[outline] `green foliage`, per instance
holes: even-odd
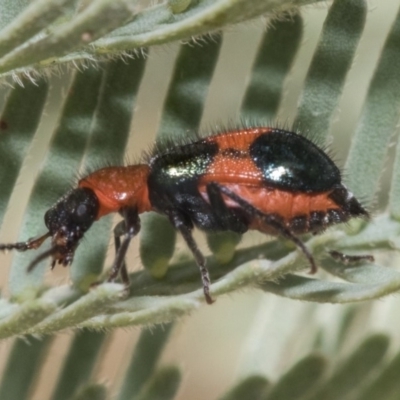
[[[159,138],[177,140],[199,129],[206,101],[224,46],[223,36],[213,32],[267,13],[274,21],[262,37],[241,106],[241,115],[246,122],[275,120],[284,94],[284,86],[300,46],[304,28],[301,16],[293,13],[300,5],[319,2],[310,0],[189,0],[169,1],[146,8],[134,0],[108,1],[45,0],[25,1],[0,0],[0,80],[15,87],[7,93],[0,120],[0,221],[4,219],[19,175],[46,118],[45,105],[50,97],[51,85],[42,76],[65,64],[75,69],[61,108],[41,170],[36,179],[24,214],[19,241],[44,231],[43,213],[66,190],[78,169],[85,171],[104,162],[121,162],[125,153],[140,88],[148,69],[147,46],[194,38],[211,33],[205,44],[181,45],[160,118]],[[132,274],[129,297],[118,282],[90,286],[100,281],[112,222],[107,217],[90,230],[86,240],[91,246],[80,246],[71,270],[72,285],[46,287],[43,282],[48,262],[43,262],[30,274],[25,273],[33,253],[18,254],[14,257],[9,278],[9,296],[0,300],[0,338],[25,335],[15,341],[0,384],[0,398],[23,400],[29,397],[52,339],[37,340],[36,335],[45,335],[70,328],[78,328],[52,394],[53,400],[68,399],[174,399],[185,371],[174,366],[160,367],[159,360],[173,327],[171,322],[199,308],[204,302],[198,271],[192,260],[174,257],[175,231],[158,216],[147,216],[143,219],[141,253],[145,269]],[[376,209],[370,221],[332,229],[307,241],[307,246],[327,273],[316,278],[295,274],[305,268],[304,255],[283,240],[273,240],[234,251],[241,238],[236,235],[209,235],[207,239],[213,254],[206,259],[213,283],[211,290],[214,298],[249,286],[288,298],[324,303],[345,303],[374,299],[400,290],[400,273],[394,268],[388,268],[400,246],[400,145],[396,143],[388,204]],[[347,356],[339,359],[324,346],[327,340],[326,331],[310,325],[310,335],[318,344],[318,354],[313,348],[303,352],[303,359],[291,359],[274,376],[246,371],[220,399],[355,399],[393,399],[399,389],[397,374],[400,357],[387,351],[390,339],[387,335],[359,335]],[[295,125],[321,143],[327,140],[338,105],[364,29],[367,5],[363,0],[335,0],[328,13],[301,92]],[[370,83],[346,163],[346,185],[372,209],[399,117],[400,93],[399,28],[400,18],[398,14],[389,31]],[[107,386],[93,382],[92,375],[106,338],[105,328],[156,325],[152,330],[144,330],[116,393],[110,393]],[[378,253],[386,255],[372,264],[345,266],[324,256],[329,248],[351,253]],[[345,346],[358,313],[352,309],[343,318],[334,342],[339,352]]]
[[[118,400],[126,400],[134,398],[146,398],[146,392],[153,390],[157,390],[158,385],[157,382],[162,385],[162,381],[165,381],[166,377],[172,374],[172,380],[175,381],[179,380],[179,373],[174,370],[165,370],[164,373],[160,373],[159,377],[154,377],[155,381],[152,381],[155,370],[157,363],[169,337],[173,326],[171,323],[166,325],[159,325],[151,330],[143,329],[130,363],[128,367],[118,396]],[[145,387],[146,383],[150,381],[150,387]]]
[[[37,374],[40,365],[44,360],[45,354],[51,342],[50,336],[43,340],[34,339],[32,337],[28,339],[17,339],[14,343],[12,351],[9,356],[5,370],[2,377],[2,382],[0,388],[0,395],[4,398],[14,400],[27,398],[30,388]]]
[[[278,3],[272,0],[209,0],[193,1],[189,4],[179,5],[175,2],[165,3],[141,10],[137,0],[118,0],[111,2],[107,0],[94,0],[85,7],[76,7],[76,0],[36,0],[30,4],[3,0],[2,5],[6,11],[0,22],[4,27],[0,34],[0,54],[4,54],[0,61],[0,77],[18,73],[29,76],[44,68],[54,67],[64,63],[77,62],[92,62],[100,57],[113,56],[151,45],[162,44],[181,39],[186,40],[191,37],[208,33],[239,22],[254,18],[264,13],[278,15],[284,11],[292,10],[301,5],[317,2],[321,0],[283,0]]]
[[[260,400],[264,399],[270,385],[268,380],[262,376],[254,375],[244,379],[223,396],[220,400]]]
[[[103,332],[91,332],[83,330],[77,333],[70,347],[68,355],[64,361],[64,364],[57,383],[52,399],[57,400],[66,400],[71,398],[71,397],[81,385],[89,381],[90,375],[96,363],[99,350],[106,336]],[[85,388],[85,392],[97,391],[101,389]],[[78,395],[83,396],[83,391]]]

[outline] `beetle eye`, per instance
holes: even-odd
[[[76,211],[76,215],[79,217],[85,216],[87,213],[87,206],[85,204],[81,204],[77,207]]]
[[[77,227],[84,232],[91,226],[95,219],[98,211],[99,205],[97,197],[91,189],[82,188],[78,188],[73,190],[63,197],[51,208],[45,213],[45,223],[52,235],[53,234],[64,227],[68,227],[71,231],[76,229]]]

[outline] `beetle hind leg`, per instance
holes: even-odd
[[[258,218],[264,222],[267,225],[276,230],[280,234],[291,241],[301,250],[308,260],[310,264],[311,268],[310,273],[314,274],[317,270],[317,266],[315,260],[313,256],[303,242],[296,236],[285,226],[277,218],[272,215],[265,214],[253,206],[247,201],[242,198],[234,192],[225,186],[214,183],[213,182],[213,186],[217,187],[220,192],[231,199],[241,207],[249,216]]]
[[[241,234],[245,233],[248,229],[248,221],[240,210],[235,210],[231,208],[228,208],[224,200],[220,189],[218,184],[213,183],[209,183],[206,188],[209,201],[214,213],[220,226],[222,230],[229,230]]]

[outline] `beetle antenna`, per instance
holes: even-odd
[[[28,273],[32,271],[40,262],[49,257],[57,252],[58,246],[54,246],[49,249],[43,252],[33,259],[27,268],[27,271]],[[54,266],[55,265],[52,265],[52,269]]]
[[[32,238],[25,242],[20,242],[8,244],[0,244],[0,251],[13,250],[21,251],[21,252],[32,249],[36,249],[40,247],[47,238],[51,236],[50,231],[45,234],[37,238]]]

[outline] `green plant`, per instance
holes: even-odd
[[[72,83],[63,102],[40,173],[36,177],[24,217],[19,240],[41,233],[43,213],[68,187],[76,171],[109,161],[121,162],[127,144],[138,91],[146,69],[147,58],[134,51],[144,47],[199,35],[269,12],[276,18],[262,39],[241,108],[241,115],[248,120],[263,121],[275,119],[282,99],[284,83],[300,45],[303,27],[301,18],[292,8],[310,1],[172,1],[133,13],[141,4],[135,1],[93,1],[86,5],[72,1],[37,1],[30,3],[3,0],[0,5],[5,12],[0,15],[0,78],[15,87],[6,94],[0,125],[0,158],[1,168],[0,219],[4,218],[16,182],[49,98],[49,81],[42,76],[63,64],[84,70],[72,73]],[[170,322],[198,308],[204,302],[193,260],[177,259],[169,266],[175,243],[175,233],[158,216],[145,216],[141,243],[141,256],[145,269],[132,274],[132,295],[123,299],[121,284],[103,284],[89,291],[90,284],[99,279],[105,257],[111,223],[110,218],[97,223],[77,255],[71,270],[72,285],[43,288],[43,277],[48,266],[45,262],[29,275],[25,270],[33,254],[19,254],[14,257],[9,280],[10,297],[0,300],[0,338],[18,335],[44,335],[68,328],[79,328],[53,395],[54,399],[106,397],[104,388],[96,385],[80,388],[89,378],[106,334],[88,331],[139,325],[168,324],[151,335],[144,330],[118,398],[156,399],[160,388],[165,398],[173,398],[181,379],[175,366],[156,370],[156,363],[170,332]],[[214,297],[250,286],[290,298],[316,302],[343,303],[373,299],[397,291],[400,286],[400,272],[381,263],[348,267],[323,257],[327,248],[366,252],[380,251],[390,254],[392,264],[399,248],[400,219],[400,152],[397,144],[388,201],[375,207],[377,211],[369,224],[357,222],[330,230],[306,242],[328,274],[317,278],[294,274],[305,267],[302,254],[282,240],[273,240],[234,251],[238,237],[208,237],[214,255],[207,261],[213,280],[212,292]],[[301,95],[294,125],[322,142],[326,142],[349,69],[364,28],[367,6],[364,1],[337,0],[332,5],[310,65]],[[373,208],[390,142],[398,120],[400,106],[399,73],[399,16],[390,30],[373,74],[346,162],[346,183],[367,206]],[[177,135],[199,129],[206,97],[222,47],[222,35],[214,35],[201,46],[181,45],[164,105],[158,135]],[[338,386],[350,390],[339,371],[324,383],[322,371],[330,363],[322,355],[311,355],[273,386],[263,377],[253,373],[223,398],[228,399],[243,398],[243,391],[261,399],[285,398],[283,393],[290,386],[284,379],[310,383],[297,388],[306,398],[315,389],[321,398],[342,398],[350,394],[334,394]],[[20,399],[26,398],[33,377],[32,369],[51,342],[48,337],[43,341],[16,341],[0,389],[1,398]],[[375,365],[383,365],[376,381],[388,379],[394,392],[396,383],[385,375],[393,367],[382,361],[389,339],[385,336],[374,336],[353,355],[364,361],[350,365],[347,371],[359,372],[360,387]],[[324,349],[324,333],[311,328],[316,348]],[[377,349],[368,360],[366,347]],[[24,384],[16,384],[26,368]],[[154,241],[164,244],[154,252]],[[347,340],[345,332],[337,345]],[[310,376],[299,378],[307,370]]]

